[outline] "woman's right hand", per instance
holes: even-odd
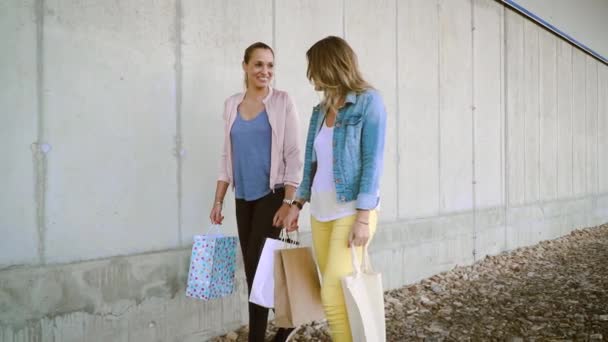
[[[294,205],[293,204],[290,208],[288,213],[283,222],[284,226],[288,233],[298,229],[299,228],[298,224],[299,212],[300,210]]]
[[[222,206],[218,204],[214,205],[210,213],[210,219],[213,225],[214,224],[219,224],[221,225],[224,218],[222,214]]]

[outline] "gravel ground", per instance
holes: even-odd
[[[387,341],[599,341],[608,340],[608,223],[598,227],[577,230],[559,239],[541,242],[537,245],[489,257],[471,266],[455,268],[408,286],[385,293],[385,305],[387,321]],[[316,322],[301,328],[294,341],[330,341],[326,322]],[[230,341],[247,341],[247,326],[211,341],[217,342]],[[268,338],[274,335],[275,328],[270,324]]]

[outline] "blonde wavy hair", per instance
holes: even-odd
[[[334,36],[329,36],[317,42],[305,53],[308,61],[307,73],[307,77],[314,85],[316,90],[324,91],[324,98],[321,104],[326,111],[332,109],[337,111],[339,101],[351,91],[358,93],[374,88],[368,82],[364,80],[359,69],[357,57],[354,51],[344,39]]]

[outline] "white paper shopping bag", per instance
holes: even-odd
[[[296,247],[298,242],[294,241],[291,241],[284,230],[283,230],[279,239],[267,238],[262,251],[252,286],[249,301],[258,305],[268,308],[274,308],[274,263],[275,250]]]

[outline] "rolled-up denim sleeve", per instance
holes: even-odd
[[[384,153],[387,114],[384,103],[380,95],[376,92],[372,90],[368,104],[364,112],[364,119],[361,138],[361,176],[356,204],[358,209],[370,210],[376,208],[379,202],[379,197],[380,179],[383,171]]]

